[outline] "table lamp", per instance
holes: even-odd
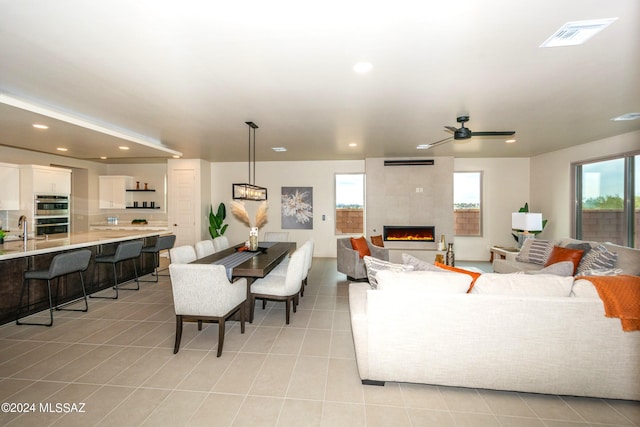
[[[517,231],[519,247],[521,246],[527,238],[534,238],[535,236],[532,231],[542,231],[542,214],[540,213],[516,212],[518,213],[512,213],[512,229]]]

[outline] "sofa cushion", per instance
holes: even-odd
[[[401,264],[397,264],[387,261],[379,259],[369,256],[364,256],[363,260],[365,264],[369,283],[372,289],[377,289],[378,285],[377,278],[378,273],[385,270],[390,270],[400,272],[405,271],[409,271],[413,270],[413,267]]]
[[[472,280],[469,287],[468,292],[471,291],[477,278],[481,276],[482,273],[475,272],[468,270],[451,266],[436,262],[435,266],[443,269],[449,271],[459,273],[466,274],[470,276]]]
[[[574,276],[574,265],[572,261],[561,261],[547,266],[539,270],[525,271],[526,274],[549,274],[561,276]]]
[[[567,297],[570,295],[572,286],[574,280],[572,276],[567,277],[552,275],[531,275],[514,273],[510,274],[488,273],[481,275],[476,281],[471,293],[476,294],[508,295],[515,296],[537,296],[560,297]]]
[[[419,259],[407,253],[402,253],[403,264],[405,265],[413,267],[413,271],[443,271],[443,269],[436,266],[432,263]]]
[[[378,290],[391,291],[439,293],[466,293],[469,288],[471,281],[471,277],[466,274],[444,271],[416,271],[400,272],[389,270],[379,272],[377,276],[378,282]],[[411,295],[407,296],[410,300]]]
[[[366,240],[362,235],[361,237],[357,238],[351,238],[351,242],[352,246],[353,249],[359,252],[361,259],[365,256],[369,256],[371,255],[369,247]]]
[[[604,242],[603,245],[608,251],[616,254],[617,258],[614,267],[622,270],[622,274],[624,274],[640,276],[640,249],[636,249],[608,242]]]
[[[579,265],[585,250],[565,248],[567,247],[554,246],[545,264],[545,267],[549,266],[556,263],[564,261],[570,261],[573,263],[574,267],[572,275],[576,273],[578,266]]]
[[[379,247],[384,247],[384,244],[382,235],[376,235],[370,237],[371,241],[372,244]]]
[[[552,241],[531,238],[524,241],[521,251],[516,257],[516,261],[532,263],[544,266],[553,246]]]
[[[584,274],[588,271],[595,270],[605,270],[612,269],[616,262],[617,254],[609,251],[604,245],[600,244],[587,253],[583,258],[578,267],[577,272],[578,275]]]

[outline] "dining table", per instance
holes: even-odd
[[[296,249],[296,242],[259,242],[257,251],[248,251],[244,243],[233,246],[198,259],[192,262],[194,264],[217,264],[225,266],[229,280],[233,282],[237,278],[247,278],[247,301],[250,301],[250,288],[252,283],[257,279],[265,277]],[[250,304],[245,304],[245,319],[249,319],[251,309]]]

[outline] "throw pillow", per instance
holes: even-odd
[[[371,236],[371,243],[376,246],[383,247],[384,247],[384,245],[382,235],[378,235],[374,236]]]
[[[599,298],[599,295],[593,283],[587,280],[583,279],[576,279],[572,287],[571,296],[579,298]]]
[[[530,271],[526,271],[525,274],[551,274],[561,276],[573,276],[575,267],[572,261],[562,261],[550,265],[540,270]]]
[[[566,297],[570,295],[574,279],[572,276],[565,277],[552,275],[537,275],[517,274],[485,273],[477,279],[471,293],[478,294],[503,295],[517,296]]]
[[[369,256],[364,256],[363,260],[365,264],[368,280],[370,285],[372,289],[377,289],[377,281],[376,277],[379,271],[388,270],[400,272],[407,271],[411,271],[412,267],[405,266],[401,264],[397,264],[387,261],[379,259]]]
[[[360,253],[360,258],[362,258],[365,256],[369,256],[371,255],[369,247],[366,240],[363,235],[362,237],[356,238],[351,237],[351,240],[352,248]]]
[[[562,246],[571,249],[584,250],[583,257],[592,249],[591,243],[590,245],[587,241],[582,243],[572,243],[564,245],[560,244],[557,246]]]
[[[584,253],[584,250],[572,249],[566,248],[558,246],[554,246],[544,266],[549,266],[556,263],[564,261],[570,261],[574,264],[573,274],[575,274],[582,258]]]
[[[537,264],[541,266],[545,264],[552,248],[552,242],[546,240],[536,239],[526,239],[520,252],[516,258],[517,261]]]
[[[469,288],[471,279],[469,275],[444,271],[435,272],[433,271],[417,271],[399,272],[388,270],[384,270],[377,273],[377,282],[378,290],[390,292],[410,292],[409,298],[417,292],[445,294],[457,293],[464,294]]]
[[[421,260],[407,253],[403,253],[402,256],[403,264],[406,266],[412,266],[414,271],[438,271],[442,272],[444,269],[438,267],[433,264],[423,260]]]
[[[472,279],[470,286],[467,292],[471,292],[477,279],[481,276],[481,273],[474,272],[460,268],[458,268],[450,266],[436,262],[435,265],[440,268],[450,271],[469,275]]]
[[[600,244],[587,253],[583,258],[580,263],[577,270],[577,275],[584,275],[587,271],[594,270],[609,270],[613,268],[617,259],[617,254],[611,252],[604,246]]]

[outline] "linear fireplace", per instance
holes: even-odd
[[[406,242],[404,241],[423,242],[435,242],[435,226],[383,226],[383,239],[386,241],[399,241]]]

